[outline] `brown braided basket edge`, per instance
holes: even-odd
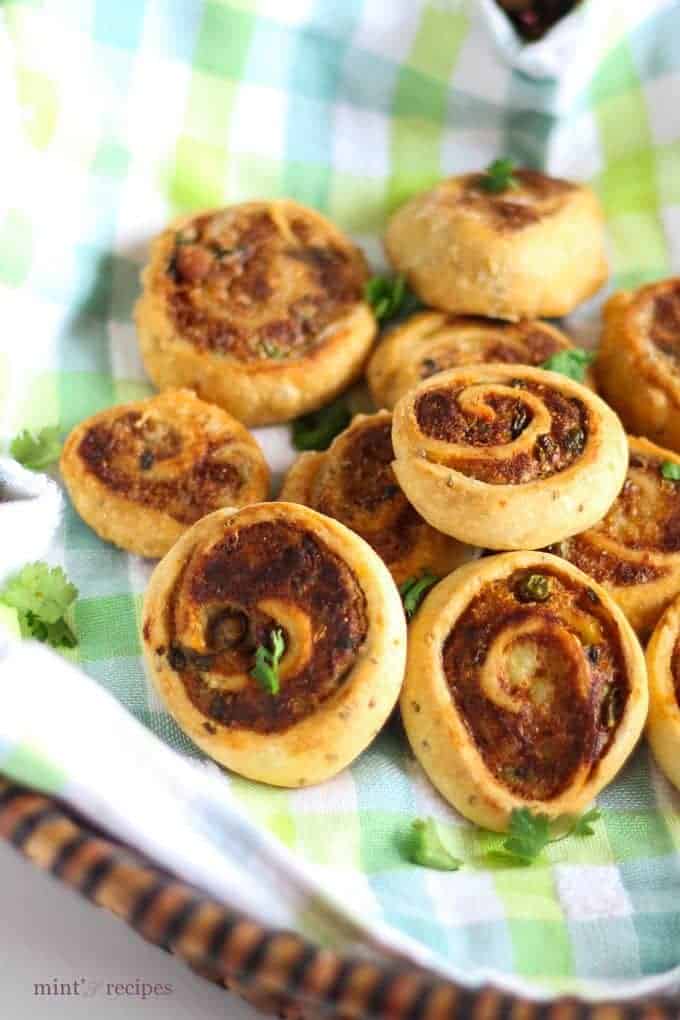
[[[140,855],[92,831],[62,803],[0,778],[0,835],[35,864],[79,892],[96,905],[112,912],[148,941],[180,957],[201,976],[228,988],[261,1010],[294,1020],[452,1020],[665,1020],[680,1017],[679,999],[659,999],[591,1005],[567,998],[537,1004],[491,988],[471,989],[438,979],[431,973],[398,963],[376,963],[344,956],[315,946],[293,932],[268,929],[214,901],[143,859]]]

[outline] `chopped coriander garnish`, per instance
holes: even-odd
[[[216,242],[211,245],[211,248],[217,258],[220,259],[228,257],[234,254],[237,250],[236,248],[232,247],[227,248]]]
[[[323,451],[327,449],[336,435],[343,431],[351,421],[351,413],[345,400],[341,398],[321,409],[296,419],[292,424],[292,439],[294,447],[301,451]]]
[[[58,426],[43,427],[38,433],[32,433],[26,428],[15,436],[10,445],[10,452],[12,457],[28,469],[36,471],[42,470],[59,459],[62,445],[59,439],[59,430]]]
[[[488,858],[520,866],[527,866],[533,863],[547,846],[561,841],[571,836],[588,837],[594,834],[594,825],[601,817],[600,809],[594,808],[579,817],[563,816],[552,822],[545,814],[534,814],[528,807],[512,810],[507,835],[500,850],[487,851]],[[435,869],[454,871],[462,867],[463,862],[453,855],[442,839],[437,825],[433,818],[415,820],[411,825],[405,849],[406,857],[414,864]]]
[[[277,344],[264,340],[258,345],[260,350],[265,357],[272,359],[279,359],[284,357],[284,352]]]
[[[426,573],[420,576],[413,576],[409,578],[400,585],[399,590],[402,600],[407,618],[411,619],[416,612],[429,589],[441,579],[437,576],[426,572]]]
[[[45,562],[37,562],[26,566],[9,580],[0,592],[0,602],[15,609],[18,613],[20,629],[23,637],[31,637],[58,647],[75,647],[77,640],[66,618],[67,613],[77,597],[78,590],[68,579],[61,567],[50,568]]]
[[[491,851],[494,858],[499,856],[519,865],[530,865],[548,845],[556,843],[572,835],[579,836],[591,836],[594,832],[593,825],[600,817],[599,808],[592,809],[578,819],[567,815],[552,824],[545,814],[534,814],[528,807],[512,810],[508,832],[501,851]]]
[[[670,481],[680,481],[680,464],[670,461],[664,461],[661,466],[661,473],[663,478]]]
[[[445,845],[440,836],[436,822],[432,817],[426,820],[418,819],[412,822],[409,837],[407,852],[408,859],[413,863],[421,866],[439,870],[456,871],[462,866],[463,862],[452,854]]]
[[[508,834],[503,844],[503,851],[510,857],[524,863],[529,863],[536,858],[550,841],[550,824],[548,816],[541,814],[535,814],[526,808],[512,810]]]
[[[263,689],[274,695],[278,694],[280,689],[280,680],[278,672],[279,664],[285,650],[285,642],[281,629],[274,629],[271,634],[271,640],[272,646],[271,650],[262,644],[258,646],[255,653],[255,665],[251,674],[260,684]]]
[[[543,362],[541,368],[562,374],[575,381],[580,382],[584,381],[587,368],[594,359],[595,353],[578,347],[558,351]]]
[[[421,305],[418,299],[408,287],[404,276],[400,274],[395,277],[390,277],[378,275],[374,276],[366,282],[364,290],[365,299],[371,306],[375,316],[379,323],[383,324],[399,315],[406,315],[416,310]]]
[[[594,834],[593,824],[599,820],[601,813],[596,807],[578,818],[572,823],[568,831],[563,835],[558,838],[561,839],[571,835],[586,837]]]
[[[512,188],[517,188],[520,182],[513,175],[516,166],[513,160],[506,158],[502,158],[494,161],[489,165],[479,181],[479,186],[488,192],[499,193]]]
[[[516,591],[516,596],[519,602],[542,602],[547,601],[550,596],[551,585],[549,577],[541,574],[530,574],[521,580]]]

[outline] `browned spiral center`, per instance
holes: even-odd
[[[655,295],[652,302],[649,335],[652,342],[667,355],[675,360],[680,359],[680,281],[675,281],[671,284],[667,284],[661,292]]]
[[[181,523],[191,524],[211,510],[227,504],[230,498],[237,502],[245,481],[242,471],[245,454],[241,453],[238,465],[231,460],[224,436],[207,441],[189,437],[174,425],[153,414],[131,411],[111,419],[100,421],[89,428],[78,445],[78,454],[90,472],[109,488],[134,502],[164,511]]]
[[[450,444],[451,450],[432,454],[434,459],[467,475],[491,484],[519,484],[550,476],[566,469],[581,455],[587,441],[589,425],[587,410],[578,398],[564,395],[554,388],[542,384],[519,380],[505,382],[472,384],[455,389],[445,387],[428,389],[417,398],[414,409],[418,426],[425,437]],[[486,456],[474,455],[485,450]]]
[[[420,357],[419,378],[425,379],[441,371],[474,363],[487,363],[526,364],[538,367],[555,353],[567,347],[552,331],[541,328],[540,324],[526,320],[516,324],[496,323],[489,325],[489,321],[480,318],[451,316],[422,340],[424,347],[430,340],[430,346]]]
[[[676,702],[680,705],[680,639],[677,638],[672,652],[670,666],[674,692]]]
[[[627,477],[622,490],[604,519],[587,531],[550,547],[548,551],[564,557],[600,583],[608,582],[620,586],[644,584],[662,577],[669,572],[663,558],[680,552],[680,494],[677,483],[664,479],[661,471],[663,460],[659,457],[632,450]]]
[[[366,273],[363,261],[354,250],[341,245],[322,223],[300,211],[288,219],[284,212],[261,206],[230,209],[198,217],[177,233],[167,268],[165,286],[177,331],[197,348],[219,352],[241,360],[265,359],[273,362],[291,356],[300,356],[320,342],[323,332],[360,300]]]
[[[497,231],[511,233],[530,227],[558,211],[565,196],[575,188],[569,181],[549,177],[539,172],[525,169],[514,171],[513,176],[520,186],[497,193],[488,191],[482,186],[484,174],[468,174],[459,203],[487,219]]]
[[[206,552],[194,555],[176,586],[170,611],[171,645],[167,652],[170,665],[180,674],[189,698],[209,722],[263,733],[280,732],[308,716],[340,688],[354,665],[368,630],[365,598],[355,573],[315,535],[300,526],[279,520],[255,523],[229,531],[226,537]],[[257,646],[270,647],[274,630],[282,631],[286,649],[280,664],[281,689],[276,695],[265,689],[251,676]]]
[[[450,692],[483,760],[498,781],[523,798],[546,800],[563,793],[576,774],[588,775],[611,743],[624,709],[629,690],[621,645],[615,628],[593,590],[541,566],[536,571],[521,569],[508,577],[488,583],[470,603],[449,634],[443,647],[443,664]]]
[[[413,547],[420,531],[427,526],[415,509],[409,504],[398,484],[391,465],[394,458],[391,434],[391,419],[359,426],[349,430],[331,454],[337,469],[326,473],[327,482],[320,480],[315,508],[328,515],[340,520],[359,534],[373,547],[388,565],[404,558]]]

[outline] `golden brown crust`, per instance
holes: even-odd
[[[459,316],[428,310],[411,316],[406,322],[389,331],[377,346],[368,364],[367,377],[375,406],[392,409],[401,396],[438,372],[469,364],[494,362],[528,364],[538,367],[556,352],[573,348],[573,344],[565,334],[548,323],[525,319],[512,323],[472,316]],[[593,389],[593,376],[589,371],[584,382]]]
[[[462,814],[488,829],[504,830],[513,809],[526,807],[553,817],[580,812],[616,774],[636,744],[645,721],[648,699],[645,663],[640,645],[620,609],[603,589],[570,564],[544,553],[517,552],[491,557],[464,566],[431,590],[410,628],[407,673],[401,699],[402,716],[411,747],[436,787]]]
[[[405,656],[405,625],[399,595],[383,563],[364,541],[337,522],[302,506],[281,502],[251,506],[238,512],[219,511],[201,520],[180,540],[156,568],[147,591],[143,613],[144,652],[154,683],[172,715],[191,739],[216,760],[242,775],[278,786],[304,786],[324,780],[344,768],[374,737],[392,710],[402,682]],[[256,646],[271,647],[275,630],[281,631],[286,646],[279,667],[280,692],[265,690],[252,675]]]
[[[104,539],[139,555],[160,558],[195,521],[222,506],[238,507],[265,499],[269,488],[269,470],[257,442],[240,423],[218,407],[199,400],[191,390],[175,390],[148,399],[109,408],[81,422],[69,435],[61,456],[61,472],[75,507],[83,519]]]
[[[245,203],[180,219],[153,240],[149,264],[142,274],[144,289],[135,311],[141,351],[148,374],[159,388],[186,384],[251,426],[285,421],[320,407],[348,386],[360,373],[376,332],[375,320],[362,295],[368,272],[363,255],[341,232],[317,212],[289,200]]]
[[[647,647],[646,656],[649,679],[649,714],[646,733],[656,761],[672,783],[680,790],[680,598],[676,598],[666,610],[657,624]]]
[[[336,438],[327,452],[302,454],[287,473],[280,496],[284,500],[302,503],[338,520],[364,538],[383,559],[398,584],[413,576],[427,572],[440,576],[446,574],[474,555],[474,551],[429,526],[407,500],[398,484],[392,468],[394,456],[391,437],[392,415],[383,411],[372,415],[356,415],[349,427]]]
[[[565,315],[600,287],[608,275],[604,249],[603,216],[596,195],[586,186],[551,178],[534,171],[520,170],[515,174],[520,186],[496,194],[480,188],[481,174],[469,174],[444,180],[429,192],[417,196],[397,211],[388,225],[385,241],[387,253],[395,268],[406,275],[412,288],[426,304],[452,313],[490,316],[511,320]]]
[[[617,411],[629,432],[645,435],[660,445],[680,452],[680,276],[642,287],[635,291],[623,291],[611,296],[603,309],[603,330],[596,368],[598,382],[606,399]]]
[[[409,500],[432,526],[467,543],[495,549],[536,548],[572,535],[601,519],[623,485],[628,457],[627,439],[615,414],[589,389],[559,374],[526,366],[493,364],[459,368],[438,374],[401,398],[393,413],[394,472]]]
[[[546,551],[564,557],[604,586],[618,603],[641,638],[646,638],[657,622],[665,607],[680,589],[680,491],[678,483],[663,477],[662,466],[667,462],[680,466],[680,455],[661,448],[644,439],[628,437],[630,453],[628,472],[622,489],[605,517],[588,530],[549,547]]]

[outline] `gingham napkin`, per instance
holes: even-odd
[[[6,185],[0,188],[0,298],[4,314],[0,342],[0,435],[8,438],[20,428],[59,424],[64,432],[94,410],[149,393],[137,352],[131,313],[149,236],[179,211],[257,196],[289,195],[324,210],[362,244],[376,267],[381,263],[379,236],[391,208],[444,174],[480,167],[500,154],[594,184],[607,216],[613,287],[633,285],[680,270],[680,11],[670,0],[589,0],[537,47],[521,48],[491,0],[465,3],[441,0],[195,0],[122,3],[118,0],[9,1],[1,8],[0,89]],[[162,853],[144,806],[156,788],[164,811],[158,830],[175,836],[168,866],[266,919],[382,952],[406,952],[472,981],[489,972],[527,988],[574,989],[591,994],[638,992],[649,983],[667,986],[680,959],[680,799],[655,769],[645,744],[598,801],[603,814],[594,838],[557,844],[530,869],[487,868],[482,857],[490,838],[456,816],[430,788],[395,723],[344,773],[317,790],[276,791],[209,768],[163,710],[146,679],[139,655],[138,615],[150,565],[100,542],[68,505],[48,558],[63,565],[81,592],[74,614],[80,644],[72,656],[90,682],[45,651],[22,646],[0,668],[0,769],[69,798],[81,809],[153,854]],[[425,871],[405,862],[400,842],[414,817],[439,818],[466,867],[454,874]],[[98,749],[69,718],[70,697],[89,707],[105,735],[95,769],[84,767]],[[279,473],[293,457],[285,427],[257,434]],[[596,336],[598,302],[590,302],[566,326],[587,343]],[[148,772],[138,800],[122,749],[129,738]],[[253,859],[237,862],[222,829],[247,832]],[[41,702],[50,705],[49,727],[39,711],[27,729],[28,708]],[[256,891],[259,861],[267,861],[266,896]],[[151,734],[187,760],[180,763]],[[201,819],[218,819],[207,835]]]

